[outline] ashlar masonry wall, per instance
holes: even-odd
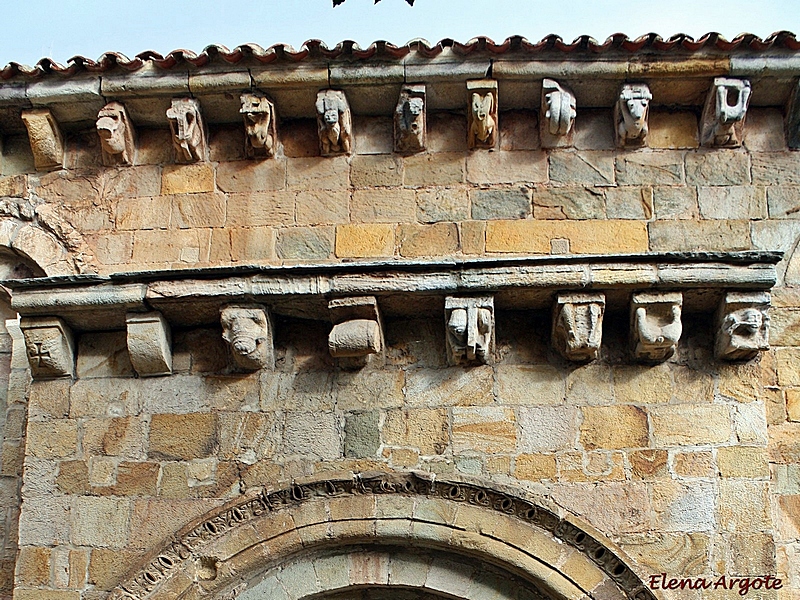
[[[169,130],[141,127],[135,165],[104,168],[95,130],[68,131],[65,169],[37,173],[27,138],[14,134],[3,138],[0,238],[53,275],[72,272],[107,274],[242,265],[340,264],[377,259],[419,259],[688,251],[784,250],[772,296],[770,348],[751,361],[730,363],[714,358],[715,325],[709,312],[685,312],[678,352],[663,364],[639,364],[630,357],[628,303],[608,305],[600,357],[586,365],[567,361],[552,349],[550,309],[496,309],[496,347],[491,364],[449,366],[442,311],[384,315],[386,364],[346,371],[328,352],[329,322],[275,315],[275,369],[235,373],[218,323],[172,328],[172,375],[138,378],[130,362],[125,330],[76,331],[76,377],[30,381],[13,371],[8,393],[27,405],[26,433],[6,412],[0,502],[4,542],[2,593],[13,600],[101,600],[183,527],[244,494],[345,473],[426,471],[445,478],[466,476],[540,497],[608,538],[643,581],[656,572],[675,577],[770,574],[783,579],[783,589],[751,592],[761,598],[800,599],[800,258],[794,254],[800,235],[800,156],[786,147],[783,109],[756,105],[748,111],[742,148],[699,148],[699,111],[652,106],[647,148],[617,149],[611,109],[579,109],[573,148],[541,149],[537,110],[503,110],[501,96],[496,150],[468,150],[465,113],[447,110],[428,112],[427,151],[406,156],[393,152],[392,117],[353,112],[353,154],[321,157],[316,120],[300,118],[280,120],[278,156],[260,160],[246,159],[242,125],[210,123],[208,161],[174,165]],[[655,591],[660,598],[734,598],[737,590]],[[16,238],[25,226],[41,233]]]

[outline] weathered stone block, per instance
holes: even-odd
[[[619,187],[605,189],[606,215],[609,219],[631,219],[650,220],[653,215],[653,191],[651,187]]]
[[[552,151],[549,157],[549,174],[551,182],[558,184],[576,184],[596,186],[615,186],[614,158],[613,153],[604,151]]]
[[[493,387],[493,372],[490,366],[477,366],[468,368],[456,367],[445,369],[412,369],[407,371],[406,378],[406,400],[409,404],[417,406],[441,406],[454,405],[465,406],[490,404],[494,402]]]
[[[267,260],[273,259],[276,255],[275,249],[276,239],[275,229],[268,227],[247,227],[249,228],[234,229],[230,231],[230,240],[229,245],[230,259],[236,262],[247,262]]]
[[[521,407],[517,411],[520,433],[518,448],[523,452],[552,451],[575,448],[577,444],[579,427],[579,413],[577,409],[563,406],[538,406],[536,407]]]
[[[696,219],[698,215],[698,207],[697,190],[693,187],[670,187],[658,186],[653,189],[653,202],[656,218],[661,220],[668,219]]]
[[[738,532],[757,532],[772,529],[772,520],[770,516],[769,485],[767,481],[747,481],[731,479],[722,479],[719,484],[718,516],[717,521],[718,525],[723,531]]]
[[[652,429],[653,443],[658,447],[665,447],[677,445],[689,445],[720,444],[729,442],[732,435],[732,424],[731,417],[728,407],[724,405],[690,405],[685,404],[677,406],[654,407],[650,412],[650,420]]]
[[[769,476],[769,466],[766,448],[758,447],[733,446],[729,447],[721,447],[717,449],[717,463],[720,475],[724,477],[751,478],[763,478]]]
[[[336,227],[336,234],[335,253],[338,258],[360,258],[393,256],[395,247],[394,226],[387,224],[345,224]]]
[[[468,155],[466,163],[467,182],[483,185],[494,184],[532,183],[543,183],[547,181],[547,154],[541,151],[535,152],[518,151],[514,152],[481,152]]]
[[[211,163],[196,163],[185,165],[164,165],[162,172],[161,195],[187,194],[214,191],[214,172]]]
[[[621,252],[640,252],[647,251],[648,245],[647,224],[630,221],[547,221],[521,220],[519,221],[491,221],[487,223],[486,236],[486,252],[491,253],[526,252],[544,254],[550,254],[550,240],[555,239],[569,239],[571,252],[592,254]]]
[[[217,185],[222,192],[253,192],[269,190],[280,190],[286,188],[286,160],[277,159],[273,160],[222,162],[217,168],[216,176]]]
[[[554,405],[563,403],[565,396],[565,388],[563,376],[557,369],[548,365],[536,365],[532,366],[520,365],[499,365],[497,369],[498,403],[515,406],[524,406],[550,404]]]
[[[149,434],[149,457],[164,460],[187,460],[212,456],[216,451],[218,444],[216,415],[207,413],[179,414],[154,414],[151,419]]]
[[[320,225],[344,223],[348,222],[350,217],[349,209],[350,195],[347,190],[333,190],[319,191],[309,190],[296,193],[295,218],[298,225]]]
[[[754,152],[751,154],[752,160],[752,175],[754,184],[778,185],[800,185],[800,163],[794,153],[776,153],[770,152],[766,153]]]
[[[430,225],[401,225],[398,229],[398,242],[400,255],[408,257],[437,256],[448,256],[457,252],[459,244],[458,230],[455,223],[437,223]]]
[[[311,457],[318,460],[332,460],[341,457],[341,437],[337,416],[332,413],[322,412],[316,412],[312,413],[291,411],[286,413],[283,434],[282,452],[288,455],[301,455]]]
[[[747,221],[721,220],[717,221],[662,221],[649,223],[650,249],[654,251],[727,251],[746,250],[751,248],[749,224]]]
[[[484,254],[486,247],[486,223],[481,221],[465,221],[459,224],[460,241],[462,253],[468,255],[479,255]]]
[[[344,449],[345,457],[353,458],[376,457],[380,443],[380,412],[375,410],[366,412],[349,414],[345,419],[344,436]]]
[[[535,219],[604,219],[606,215],[604,190],[600,188],[582,187],[569,187],[559,188],[552,187],[534,189],[533,202],[533,213]]]
[[[605,448],[612,449],[647,447],[649,442],[648,431],[647,413],[640,408],[633,406],[619,406],[601,407],[582,407],[583,421],[580,430],[580,441],[584,448],[589,449]]]
[[[250,227],[268,225],[294,225],[295,203],[295,196],[294,192],[276,191],[274,192],[260,192],[241,194],[230,194],[227,199],[226,220],[225,224],[229,227]]]
[[[417,220],[423,223],[432,223],[442,221],[461,221],[469,218],[470,210],[469,196],[466,188],[443,188],[421,189],[416,192],[417,212]]]
[[[78,346],[76,373],[78,378],[83,379],[113,377],[132,377],[134,373],[127,347],[125,332],[106,332],[90,333],[81,334]]]
[[[77,453],[77,421],[68,419],[56,419],[44,422],[29,422],[27,431],[26,452],[32,456],[39,458],[71,458]]]
[[[375,154],[373,155],[357,155],[352,159],[350,176],[352,185],[358,188],[365,188],[383,186],[401,186],[403,182],[403,163],[401,159],[391,154]]]
[[[660,111],[651,111],[649,119],[648,147],[656,149],[662,148],[667,149],[698,148],[699,144],[697,116],[693,112],[687,111],[670,112]]]
[[[765,187],[757,186],[731,186],[723,187],[719,186],[709,187],[702,186],[697,189],[700,214],[705,219],[767,219],[767,192]],[[771,192],[778,192],[779,188],[771,188]]]
[[[715,477],[719,473],[712,452],[708,450],[701,450],[699,451],[680,451],[674,452],[672,460],[672,468],[674,473],[681,477]]]
[[[523,187],[503,189],[479,189],[470,191],[472,219],[481,220],[508,219],[523,219],[531,214],[531,190]]]
[[[130,502],[124,499],[99,498],[91,497],[80,497],[75,499],[71,513],[71,542],[77,545],[116,549],[125,547],[129,538],[129,521]]]
[[[449,445],[449,423],[446,409],[435,409],[419,408],[387,411],[382,431],[384,445],[416,448],[423,455],[434,455],[443,454]]]
[[[353,222],[383,222],[387,223],[412,222],[416,220],[416,198],[414,190],[400,189],[385,190],[381,189],[371,189],[367,190],[355,190],[352,195],[350,216]]]
[[[652,502],[656,523],[659,530],[668,532],[675,531],[712,531],[715,525],[714,504],[714,490],[711,483],[705,482],[694,482],[690,485],[677,481],[657,481],[652,484]]]
[[[454,407],[452,424],[453,448],[454,452],[462,452],[466,450],[473,450],[490,453],[513,452],[517,445],[517,431],[514,412],[508,407]]]
[[[341,189],[349,187],[350,183],[349,177],[350,167],[345,156],[338,156],[334,157],[289,158],[287,162],[287,181],[289,188],[302,190],[325,189]]]
[[[279,258],[286,260],[323,260],[329,258],[333,251],[334,239],[334,231],[332,227],[298,227],[294,228],[282,228],[277,231],[276,253]]]
[[[464,183],[464,153],[443,153],[434,154],[421,154],[410,156],[404,158],[404,185],[412,187],[445,186]]]
[[[654,152],[642,151],[633,153],[625,153],[616,157],[616,176],[618,185],[680,185],[684,183],[684,176],[683,153],[677,152]]]
[[[645,449],[633,451],[628,453],[628,459],[631,466],[631,473],[634,478],[643,479],[663,478],[668,475],[668,453],[664,450]]]
[[[117,202],[115,228],[121,230],[158,229],[169,229],[172,212],[172,198],[168,196],[157,196],[155,197],[133,198],[123,198]]]
[[[699,151],[687,153],[685,161],[686,167],[686,182],[691,185],[712,185],[717,186],[742,185],[751,183],[749,154],[740,151],[715,149],[711,151]]]
[[[536,481],[546,479],[554,479],[557,471],[555,455],[551,454],[546,454],[537,453],[533,454],[520,454],[515,458],[514,476],[519,479]]]

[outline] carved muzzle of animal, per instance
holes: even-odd
[[[112,153],[118,154],[125,150],[124,133],[124,124],[117,115],[108,114],[100,117],[97,122],[96,127],[105,149]]]

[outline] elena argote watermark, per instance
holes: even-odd
[[[649,576],[649,585],[650,589],[674,590],[679,589],[713,589],[732,590],[738,588],[739,595],[744,596],[748,594],[750,590],[769,589],[779,590],[783,587],[782,580],[772,575],[746,576],[734,576],[722,575],[716,578],[711,577],[681,578],[668,578],[666,572]]]

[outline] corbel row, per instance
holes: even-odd
[[[383,324],[377,299],[372,295],[330,300],[328,306],[332,327],[328,339],[329,351],[343,369],[360,369],[367,365],[383,366],[385,355]],[[768,292],[726,292],[715,314],[716,335],[715,355],[722,360],[748,360],[769,347],[769,316],[770,296]],[[630,306],[630,349],[636,360],[647,363],[660,363],[673,355],[683,331],[681,316],[683,298],[681,292],[641,292],[633,294]],[[493,362],[495,339],[494,297],[490,295],[450,296],[445,298],[445,334],[448,359],[451,365],[489,364]],[[601,348],[605,295],[597,292],[567,292],[558,294],[552,309],[551,341],[554,349],[569,361],[586,362],[597,359]],[[270,309],[261,304],[228,304],[219,309],[222,336],[228,347],[232,366],[237,371],[254,371],[274,368],[274,329]],[[33,377],[39,379],[75,376],[75,349],[72,332],[62,319],[54,317],[23,317],[20,324]],[[171,329],[169,324],[159,311],[142,313],[130,312],[126,315],[128,349],[132,366],[140,377],[167,375],[172,373]]]
[[[736,147],[741,145],[744,122],[750,98],[750,84],[747,80],[717,77],[704,104],[700,135],[702,145],[716,147]],[[540,108],[540,135],[542,148],[572,147],[577,113],[575,96],[567,87],[551,79],[543,79]],[[174,98],[166,114],[171,130],[175,161],[179,163],[192,163],[208,160],[208,137],[199,102],[196,98]],[[351,153],[353,148],[352,117],[346,95],[342,90],[325,89],[318,92],[315,105],[321,155],[328,156]],[[495,79],[468,80],[467,140],[469,149],[494,149],[498,144],[498,84]],[[621,86],[614,108],[615,137],[619,148],[633,148],[647,146],[649,106],[653,96],[645,83],[626,83]],[[278,147],[277,116],[274,103],[263,93],[249,92],[240,96],[245,132],[245,151],[248,158],[268,158],[274,156]],[[394,151],[407,154],[426,151],[426,87],[423,83],[402,86],[394,114]],[[135,128],[122,102],[110,102],[100,110],[96,125],[101,144],[103,161],[106,166],[122,166],[135,164],[136,144]],[[27,128],[36,168],[40,171],[64,167],[64,138],[57,123],[49,109],[23,110],[22,118]]]

